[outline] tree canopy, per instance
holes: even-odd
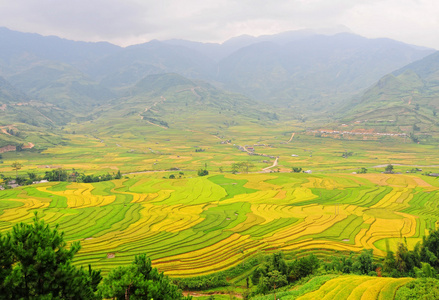
[[[128,299],[134,300],[141,299],[173,300],[186,299],[188,300],[193,299],[189,296],[185,298],[176,285],[172,284],[170,280],[156,269],[151,266],[151,260],[144,255],[136,256],[134,262],[129,266],[120,267],[113,269],[105,279],[100,287],[103,298]]]
[[[79,241],[74,243],[67,249],[63,237],[63,233],[59,233],[56,227],[52,229],[35,215],[32,224],[21,223],[14,226],[11,232],[0,236],[0,295],[5,299],[95,299],[98,285],[102,278],[99,271],[94,271],[89,267],[88,271],[74,267],[71,263],[73,257],[80,249]]]

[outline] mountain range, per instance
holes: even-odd
[[[70,123],[99,118],[106,111],[120,111],[135,110],[131,106],[136,101],[146,107],[157,102],[158,97],[182,90],[189,91],[196,101],[208,99],[204,106],[193,106],[211,112],[216,109],[232,109],[237,113],[256,120],[274,120],[274,107],[285,118],[293,119],[302,116],[336,115],[340,108],[344,115],[338,117],[345,121],[367,119],[369,123],[378,118],[397,119],[382,113],[373,113],[387,105],[393,107],[390,100],[400,99],[400,109],[413,111],[417,118],[404,120],[399,126],[404,131],[408,125],[422,128],[418,131],[433,130],[436,123],[436,90],[439,66],[439,56],[435,50],[411,45],[388,39],[368,39],[348,32],[326,35],[304,30],[259,37],[242,36],[231,39],[221,44],[203,43],[180,40],[154,41],[123,48],[106,42],[94,43],[71,41],[52,36],[47,37],[35,34],[17,32],[0,27],[0,125],[5,126],[16,122],[36,127],[55,127]],[[147,118],[167,123],[166,119],[171,120],[172,111],[164,109]],[[174,98],[179,104],[187,102],[187,96]],[[155,110],[151,110],[145,114],[152,114]]]

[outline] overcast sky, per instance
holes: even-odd
[[[256,36],[306,28],[323,28],[344,25],[353,32],[366,37],[387,37],[409,43],[439,49],[439,0],[433,0],[211,0],[24,0],[0,0],[0,25],[13,30],[38,33],[44,35],[54,35],[74,40],[93,41],[107,41],[124,46],[146,42],[155,39],[163,40],[173,38],[178,38],[204,42],[222,42],[232,37],[244,34]]]

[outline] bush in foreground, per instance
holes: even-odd
[[[145,256],[147,255],[139,255],[141,256],[136,256],[134,261],[130,266],[113,269],[105,279],[99,289],[104,298],[122,299],[120,300],[129,299],[133,300],[140,299],[175,300],[193,299],[189,296],[185,298],[176,285],[172,284],[169,280],[163,273],[159,273],[157,269],[152,267],[150,259]]]

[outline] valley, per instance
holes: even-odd
[[[36,214],[50,226],[59,226],[68,247],[82,244],[73,261],[74,266],[101,270],[104,276],[146,254],[156,268],[199,299],[226,298],[227,293],[254,299],[267,299],[258,282],[248,280],[280,254],[291,269],[302,259],[317,259],[321,267],[304,276],[289,272],[288,281],[296,288],[282,291],[281,299],[308,299],[343,294],[340,299],[367,294],[372,299],[393,298],[401,287],[417,281],[415,270],[386,270],[389,254],[413,251],[439,226],[439,131],[437,75],[439,71],[439,57],[436,51],[385,39],[368,39],[349,33],[323,35],[293,32],[250,39],[238,38],[221,44],[204,44],[179,40],[155,41],[123,48],[106,43],[84,43],[15,32],[1,28],[0,40],[10,45],[9,51],[0,51],[0,234],[9,233],[16,224],[31,224]],[[346,272],[331,265],[367,255],[376,268],[370,270]],[[38,42],[33,49],[26,46],[30,40]],[[431,256],[431,268],[436,268],[436,261]],[[349,288],[340,290],[345,282]]]

